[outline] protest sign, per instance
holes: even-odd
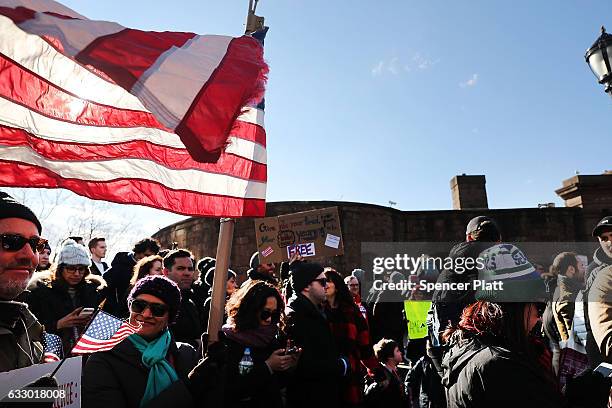
[[[327,208],[259,219],[255,219],[256,236],[258,249],[260,256],[260,262],[265,263],[287,261],[295,252],[307,259],[325,258],[344,254],[340,220],[337,207]]]
[[[81,404],[81,382],[82,356],[67,359],[55,375],[59,386],[54,392],[54,396],[57,396],[52,408],[80,408]],[[0,373],[0,400],[4,399],[12,391],[13,396],[19,390],[43,376],[51,374],[60,362],[37,364],[28,367]],[[33,396],[24,395],[20,395],[23,396],[24,407],[28,406],[25,398]],[[19,400],[14,398],[10,401],[16,402]]]

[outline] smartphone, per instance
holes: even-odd
[[[298,353],[299,349],[293,345],[293,343],[291,339],[289,339],[288,338],[287,343],[285,350],[285,355],[289,355]]]
[[[601,363],[596,367],[594,371],[596,371],[600,373],[605,377],[612,377],[612,364],[606,363]]]
[[[78,316],[80,317],[84,317],[92,315],[94,311],[94,308],[83,308],[79,314]]]

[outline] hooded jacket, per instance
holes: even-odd
[[[443,360],[443,374],[442,383],[447,389],[447,403],[449,407],[460,408],[510,407],[533,408],[560,408],[566,406],[560,393],[556,390],[554,384],[544,375],[544,370],[526,361],[523,357],[500,346],[488,345],[475,337],[471,337],[452,343]]]

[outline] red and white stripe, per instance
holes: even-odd
[[[49,352],[45,352],[43,356],[43,363],[48,363],[57,362],[61,360],[55,353]]]
[[[0,0],[0,175],[0,184],[18,187],[62,187],[91,198],[121,203],[141,204],[189,215],[238,217],[264,215],[267,173],[266,142],[262,110],[247,106],[261,98],[267,69],[260,44],[254,39],[166,32],[160,33],[126,29],[115,23],[91,21],[54,2],[46,0]]]
[[[93,338],[84,334],[79,340],[72,350],[72,354],[85,354],[110,350],[129,336],[135,333],[140,329],[140,325],[132,325],[127,321],[122,324],[114,335],[109,340],[101,340]]]

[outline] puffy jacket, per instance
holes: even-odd
[[[139,407],[146,388],[149,370],[142,362],[142,354],[134,346],[129,339],[125,339],[111,350],[92,354],[85,365],[83,372],[82,385],[82,407],[87,408],[118,408]],[[180,380],[172,384],[147,405],[146,408],[177,407],[194,407],[193,398],[184,382],[188,374],[198,362],[198,355],[191,345],[172,342],[168,352],[167,359],[173,366]]]
[[[97,308],[102,299],[102,292],[105,287],[104,279],[97,275],[88,274],[75,288],[76,292],[74,299],[69,295],[68,286],[64,280],[51,280],[51,275],[49,271],[44,271],[35,274],[29,284],[30,293],[26,300],[31,310],[48,332],[59,335],[62,339],[65,354],[71,350],[84,328],[57,328],[58,321],[79,307],[90,308]]]
[[[510,407],[533,408],[556,408],[567,407],[562,397],[551,380],[546,375],[544,370],[538,366],[536,362],[529,362],[518,354],[499,346],[489,345],[474,337],[470,337],[451,344],[451,348],[445,355],[443,362],[444,375],[441,382],[447,389],[447,407],[460,408]]]

